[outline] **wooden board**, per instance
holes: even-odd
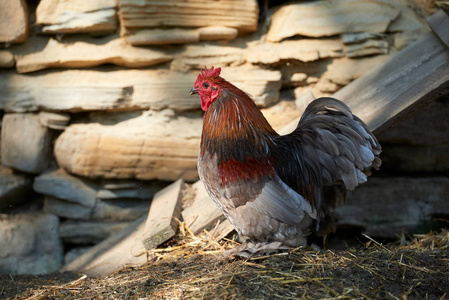
[[[428,18],[428,23],[432,29],[435,33],[448,48],[449,46],[449,18],[447,14],[441,9]]]
[[[145,227],[145,233],[142,242],[146,249],[150,250],[166,241],[175,235],[178,227],[178,221],[181,216],[181,206],[182,192],[186,186],[181,179],[157,193],[152,201]]]

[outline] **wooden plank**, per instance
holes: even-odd
[[[415,110],[449,91],[449,51],[433,32],[429,32],[420,39],[402,50],[378,67],[372,70],[362,77],[354,81],[335,93],[333,97],[344,101],[356,115],[362,119],[375,134],[379,134],[386,130]],[[284,134],[296,128],[297,120],[283,128],[279,133]]]
[[[428,24],[429,24],[432,29],[446,46],[449,47],[449,16],[441,9],[435,13],[427,19]]]
[[[165,188],[156,194],[151,204],[145,228],[145,232],[142,241],[144,247],[148,250],[150,250],[174,236],[178,227],[177,219],[179,220],[181,216],[181,207],[182,191],[184,190],[185,186],[184,182],[180,179],[176,181],[176,182]]]

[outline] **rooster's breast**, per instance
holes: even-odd
[[[241,236],[255,242],[277,241],[289,246],[302,246],[306,244],[306,240],[304,236],[308,234],[308,229],[313,219],[313,210],[305,200],[281,181],[277,175],[249,180],[237,180],[223,184],[219,173],[218,160],[216,155],[211,156],[206,151],[204,155],[199,154],[198,163],[198,172],[207,192]]]

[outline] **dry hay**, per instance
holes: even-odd
[[[235,241],[227,240],[218,242],[207,232],[197,236],[191,233],[187,227],[181,224],[179,235],[162,248],[153,250],[150,254],[154,261],[138,268],[127,268],[103,278],[91,278],[78,274],[58,274],[51,276],[23,276],[4,278],[3,282],[14,282],[0,288],[0,299],[179,299],[358,299],[447,299],[449,294],[449,230],[421,235],[415,235],[411,241],[403,237],[393,244],[383,245],[366,235],[366,240],[358,249],[353,248],[341,251],[324,250],[316,252],[311,249],[294,249],[287,252],[245,260],[235,260],[229,261],[221,257],[221,253],[235,245]]]

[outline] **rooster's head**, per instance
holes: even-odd
[[[190,95],[199,94],[201,101],[201,107],[205,112],[209,107],[210,105],[219,95],[221,88],[220,84],[225,80],[220,77],[221,68],[216,68],[212,67],[208,70],[206,66],[205,69],[201,71],[196,80],[194,86],[190,91]]]

